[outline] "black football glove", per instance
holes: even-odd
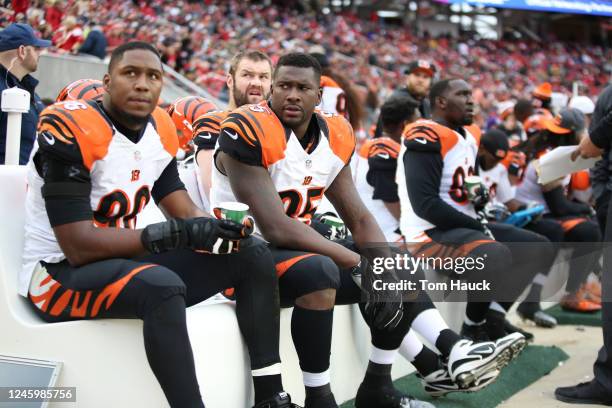
[[[188,248],[193,250],[216,254],[226,254],[238,251],[240,239],[250,236],[253,231],[254,225],[250,216],[243,225],[227,220],[218,220],[213,218],[199,217],[185,220],[178,218],[168,220],[164,222],[149,225],[142,231],[141,240],[145,249],[152,253],[160,253],[177,249]]]
[[[393,330],[400,322],[403,316],[402,292],[398,290],[385,290],[378,291],[374,289],[374,281],[379,279],[387,283],[396,282],[399,280],[393,271],[385,271],[380,274],[375,274],[370,263],[366,258],[362,256],[359,264],[351,269],[352,278],[365,294],[366,302],[363,309],[364,313],[364,317],[369,325],[380,330]]]

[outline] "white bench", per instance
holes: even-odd
[[[17,274],[21,267],[23,235],[26,169],[22,166],[0,166],[0,212],[2,219],[0,234],[0,322],[2,329],[0,340],[0,354],[4,355],[64,362],[57,386],[77,386],[77,406],[90,408],[105,407],[167,407],[165,398],[147,363],[142,340],[142,323],[138,320],[117,320],[78,321],[49,324],[42,321],[31,310],[26,300],[17,294]],[[252,396],[248,357],[239,332],[232,303],[220,303],[211,305],[198,305],[187,310],[188,325],[200,386],[207,408],[242,408],[250,406]],[[364,373],[369,354],[370,335],[357,309],[349,306],[335,308],[331,373],[333,389],[339,402],[353,398]],[[283,310],[281,317],[281,352],[284,386],[299,404],[303,401],[302,377],[290,334],[290,310]],[[412,367],[400,357],[392,372],[395,379],[412,371]]]

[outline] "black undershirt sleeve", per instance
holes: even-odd
[[[33,159],[39,174],[45,181],[41,190],[50,224],[53,227],[74,222],[92,220],[93,214],[90,201],[91,183],[89,172],[81,162],[69,161],[41,148],[35,155]]]
[[[443,166],[442,156],[438,153],[432,152],[418,152],[407,150],[403,157],[408,194],[412,207],[417,215],[431,223],[441,230],[447,230],[455,228],[466,228],[483,231],[483,227],[479,221],[454,209],[440,198],[439,191]]]
[[[169,194],[179,190],[186,190],[184,185],[179,176],[176,158],[173,158],[171,162],[166,167],[160,176],[155,182],[151,191],[151,194],[156,204],[160,204],[158,203]]]
[[[378,156],[375,156],[368,159],[369,166],[366,178],[367,181],[374,189],[372,198],[376,200],[381,200],[385,202],[392,203],[399,201],[398,190],[395,180],[396,167],[397,167],[395,159],[385,159]]]
[[[566,196],[563,187],[560,186],[543,194],[546,202],[551,212],[555,216],[580,215],[586,215],[590,214],[590,206],[584,203],[580,203],[569,200]]]

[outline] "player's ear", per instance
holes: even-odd
[[[447,104],[447,100],[445,97],[439,96],[436,99],[436,101],[440,107],[441,108],[443,109],[446,108]]]
[[[232,76],[231,74],[227,74],[226,83],[227,87],[228,85],[229,90],[232,90],[233,88],[234,81]]]
[[[110,89],[110,83],[111,79],[109,74],[107,73],[105,73],[103,79],[103,87],[106,93],[108,93]]]
[[[321,87],[318,88],[317,99],[317,106],[321,104],[322,100],[322,98],[323,88]]]

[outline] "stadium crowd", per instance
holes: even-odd
[[[30,3],[28,8],[19,10],[5,9],[0,16],[0,25],[10,20],[26,21],[39,30],[43,38],[53,40],[57,50],[75,53],[92,23],[101,27],[108,42],[108,52],[130,38],[152,43],[161,51],[164,62],[222,99],[228,100],[225,78],[230,57],[244,47],[259,49],[276,58],[287,50],[307,50],[314,44],[323,45],[331,57],[332,65],[357,85],[364,99],[369,92],[379,97],[367,99],[373,109],[402,81],[405,67],[414,59],[426,59],[436,64],[441,77],[461,77],[473,83],[475,100],[483,112],[483,121],[496,114],[498,102],[518,98],[543,82],[550,82],[556,92],[571,94],[573,82],[580,81],[587,96],[594,97],[612,72],[612,50],[603,47],[562,43],[550,38],[543,42],[475,39],[471,36],[463,38],[416,36],[409,29],[363,20],[350,13],[312,14],[311,18],[304,18],[304,11],[291,7],[267,7],[255,2],[193,2],[160,0],[124,2],[79,0],[40,0],[20,3]]]

